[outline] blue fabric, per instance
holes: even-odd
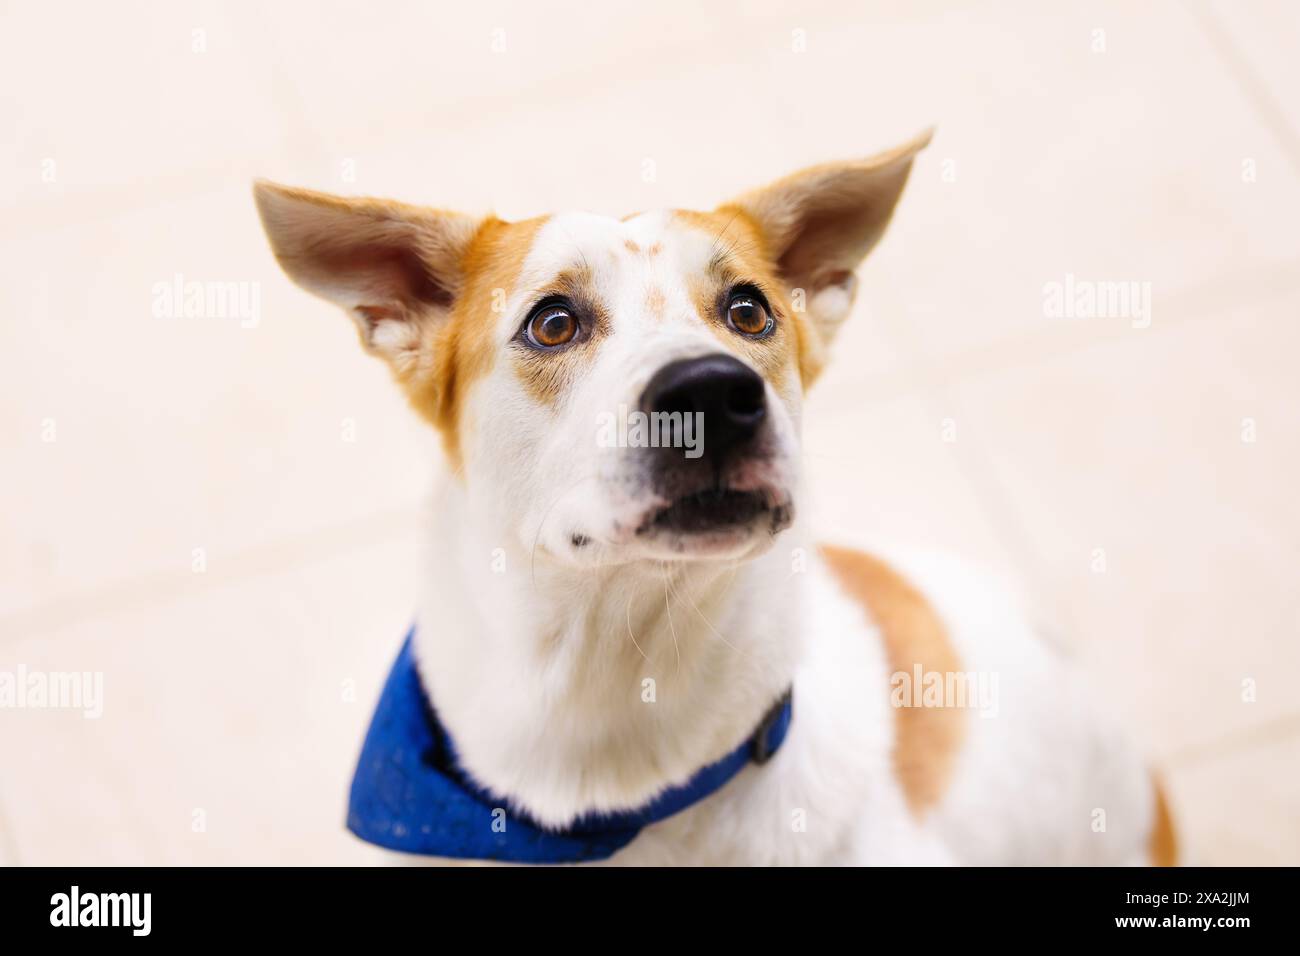
[[[415,664],[412,632],[407,638],[386,682],[365,740],[351,787],[347,826],[359,838],[393,850],[441,857],[534,863],[580,862],[605,859],[632,841],[642,828],[674,814],[714,793],[753,760],[763,762],[783,743],[793,714],[790,693],[775,705],[752,736],[722,759],[700,770],[685,784],[667,789],[642,808],[632,811],[584,816],[562,830],[546,829],[477,785],[458,767],[454,748],[423,689]],[[505,810],[504,828],[492,814],[497,807]]]

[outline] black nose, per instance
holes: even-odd
[[[657,371],[648,384],[642,396],[642,408],[649,413],[700,413],[703,430],[703,457],[718,460],[756,434],[766,415],[764,381],[757,373],[734,357],[720,353],[697,358],[671,362]]]

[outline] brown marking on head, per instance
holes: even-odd
[[[871,555],[844,548],[823,545],[819,550],[844,591],[862,605],[881,632],[892,671],[912,674],[918,664],[924,673],[947,674],[961,670],[961,662],[938,615],[924,597],[891,567]],[[966,712],[954,707],[911,707],[896,707],[896,732],[893,760],[895,772],[911,810],[918,817],[941,800],[965,734]]]
[[[658,319],[662,319],[667,305],[667,299],[662,289],[657,286],[651,286],[648,290],[646,298],[646,308],[651,317]]]
[[[784,388],[792,357],[805,389],[821,367],[812,361],[815,353],[805,318],[791,307],[786,285],[767,256],[765,240],[761,232],[749,217],[740,209],[722,209],[707,213],[680,211],[673,213],[677,221],[708,234],[713,241],[713,253],[703,275],[688,276],[687,284],[692,301],[699,315],[713,334],[729,348],[736,349],[755,366],[778,391]],[[737,284],[751,284],[761,291],[771,307],[776,326],[772,334],[762,339],[752,339],[737,333],[726,324],[726,295]]]
[[[465,397],[473,383],[492,370],[497,349],[494,337],[498,306],[512,293],[525,258],[547,216],[514,223],[491,217],[482,223],[463,259],[462,268],[465,278],[462,292],[455,301],[451,317],[423,342],[422,360],[408,375],[398,377],[412,405],[439,429],[451,467],[459,474],[462,463],[462,414]]]
[[[385,360],[414,407],[440,429],[453,467],[459,465],[458,412],[467,385],[491,364],[492,287],[509,290],[540,222],[506,224],[492,217],[480,219],[458,213],[378,199],[346,198],[258,181],[254,188],[255,201],[273,251],[286,273],[301,286],[344,309],[355,320],[365,350]]]
[[[799,289],[800,321],[796,325],[802,383],[807,388],[820,372],[828,348],[851,309],[857,286],[855,270],[880,240],[892,216],[917,154],[929,143],[932,131],[926,131],[903,145],[865,159],[827,163],[805,169],[744,194],[718,208],[717,213],[745,220],[762,238],[762,256],[781,277],[784,288],[792,295]]]
[[[604,306],[595,293],[593,275],[586,265],[568,269],[553,278],[536,296],[538,300],[554,295],[563,296],[575,308],[581,329],[578,337],[569,344],[553,350],[540,351],[518,342],[510,346],[510,360],[525,389],[534,400],[544,405],[553,405],[567,388],[594,360],[599,343],[610,332],[610,321]]]
[[[459,472],[464,452],[465,398],[473,384],[491,370],[502,345],[497,308],[513,290],[544,218],[515,223],[377,199],[345,198],[259,182],[254,193],[274,253],[288,275],[301,286],[343,308],[357,323],[365,349],[385,359],[414,407],[440,430],[451,464]],[[677,227],[698,230],[714,245],[706,270],[686,277],[689,293],[700,318],[726,348],[747,358],[777,390],[795,373],[805,389],[821,370],[825,349],[853,299],[853,271],[887,225],[916,153],[929,140],[926,133],[906,145],[866,160],[817,166],[745,194],[711,212],[677,212],[672,221]],[[574,275],[571,299],[587,329],[584,339],[550,352],[528,354],[514,341],[506,352],[534,399],[551,404],[593,355],[599,338],[610,329],[590,276]],[[777,327],[760,340],[733,331],[726,323],[727,294],[735,284],[752,284],[767,299]],[[641,255],[641,244],[628,238],[611,246],[599,264],[617,269],[621,250]],[[662,287],[646,289],[648,313],[667,313]],[[664,252],[663,242],[646,238],[648,260]],[[795,287],[801,289],[799,312],[791,304]]]

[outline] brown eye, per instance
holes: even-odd
[[[578,331],[579,323],[567,306],[553,305],[539,309],[528,322],[526,333],[530,343],[541,348],[555,348],[572,340]]]
[[[766,307],[760,298],[752,293],[742,291],[731,294],[727,310],[727,320],[729,325],[738,332],[750,336],[762,336],[771,330],[774,323]]]

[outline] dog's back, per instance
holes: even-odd
[[[879,630],[891,661],[895,708],[894,766],[913,813],[936,831],[956,862],[987,865],[1173,863],[1173,828],[1165,802],[1125,736],[1083,688],[1069,661],[1035,630],[1023,604],[1005,583],[947,555],[902,552],[885,560],[845,548],[825,548],[826,563],[845,594],[858,601]]]

